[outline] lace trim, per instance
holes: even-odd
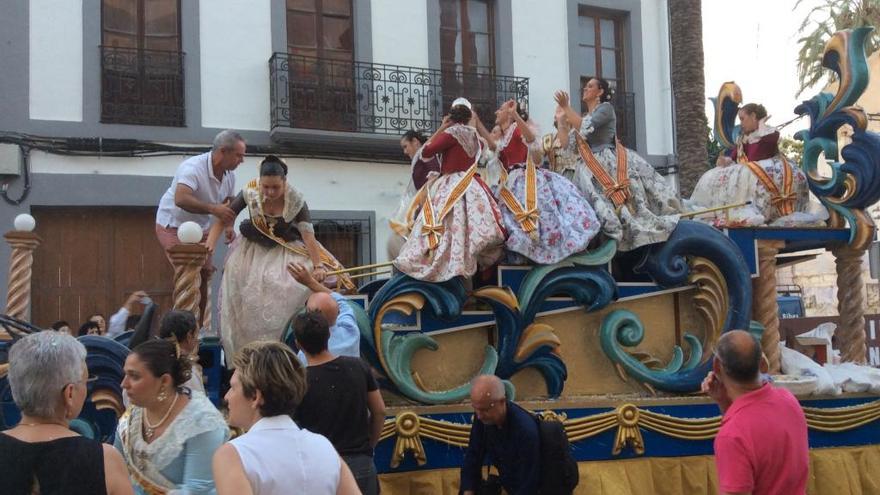
[[[205,432],[228,428],[222,416],[204,394],[192,394],[189,403],[175,418],[163,434],[151,443],[147,444],[139,433],[142,429],[143,409],[139,407],[132,407],[129,419],[131,423],[131,432],[139,432],[128,439],[132,444],[135,455],[144,455],[153,469],[160,472],[179,457],[187,440]],[[124,423],[120,423],[120,428],[124,427]]]
[[[766,136],[778,131],[773,127],[766,126],[764,121],[760,121],[758,129],[753,132],[743,136],[743,142],[747,144],[752,144],[756,143]]]
[[[305,202],[302,193],[288,183],[285,195],[285,203],[282,212],[283,219],[287,222],[291,222],[301,210]],[[259,185],[255,188],[247,187],[244,191],[244,197],[252,211],[257,211],[262,213],[262,204],[261,195],[259,189]]]
[[[579,131],[582,136],[586,138],[590,134],[591,134],[596,130],[592,122],[592,117],[593,113],[587,113],[582,119],[581,127]],[[594,110],[594,112],[599,109],[603,105],[611,105],[607,102],[601,102]]]
[[[500,154],[502,150],[506,149],[510,142],[512,138],[514,132],[517,127],[517,123],[513,122],[507,129],[504,133],[500,141],[496,143],[496,154]]]
[[[475,128],[461,124],[455,124],[443,131],[453,137],[462,147],[469,157],[474,157],[480,149],[480,144],[477,132]],[[420,151],[418,155],[420,157]]]

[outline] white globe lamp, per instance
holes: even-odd
[[[177,232],[178,239],[185,244],[195,244],[201,241],[203,234],[202,229],[198,223],[191,221],[187,221],[180,225]]]
[[[35,227],[35,221],[34,217],[29,214],[25,213],[16,216],[14,220],[14,230],[22,232],[32,232]]]

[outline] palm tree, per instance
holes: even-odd
[[[671,52],[671,76],[674,104],[676,147],[679,170],[680,193],[683,197],[689,196],[700,177],[709,168],[708,155],[706,145],[706,130],[708,125],[705,109],[706,98],[703,61],[702,26],[701,0],[669,0],[668,5]]]
[[[866,26],[880,26],[880,0],[824,0],[819,4],[812,8],[805,17],[798,31],[803,35],[798,41],[801,45],[798,55],[797,67],[800,86],[798,96],[805,90],[815,85],[826,75],[834,76],[831,72],[825,70],[821,64],[826,42],[833,34],[841,30]],[[867,53],[871,54],[879,48],[877,37],[870,37],[866,46]],[[795,5],[796,10],[805,0],[799,0]]]

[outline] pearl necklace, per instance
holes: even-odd
[[[175,396],[168,409],[159,422],[155,424],[151,424],[148,417],[148,412],[145,407],[143,417],[145,427],[144,435],[147,442],[151,441],[155,433],[155,430],[162,426],[168,418],[178,399],[180,394],[175,391]]]

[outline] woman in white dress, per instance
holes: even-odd
[[[288,264],[295,263],[311,267],[314,278],[332,288],[354,290],[354,286],[348,276],[328,277],[326,273],[343,267],[316,239],[307,204],[302,194],[287,181],[287,165],[276,156],[267,156],[260,165],[260,179],[249,182],[229,206],[237,214],[247,207],[249,218],[242,221],[239,227],[242,235],[232,245],[225,264],[221,285],[220,324],[223,347],[229,357],[245,344],[255,340],[279,340],[287,322],[295,312],[304,307],[311,291],[288,275],[286,269]],[[223,229],[223,224],[215,222],[207,245],[213,246]]]

